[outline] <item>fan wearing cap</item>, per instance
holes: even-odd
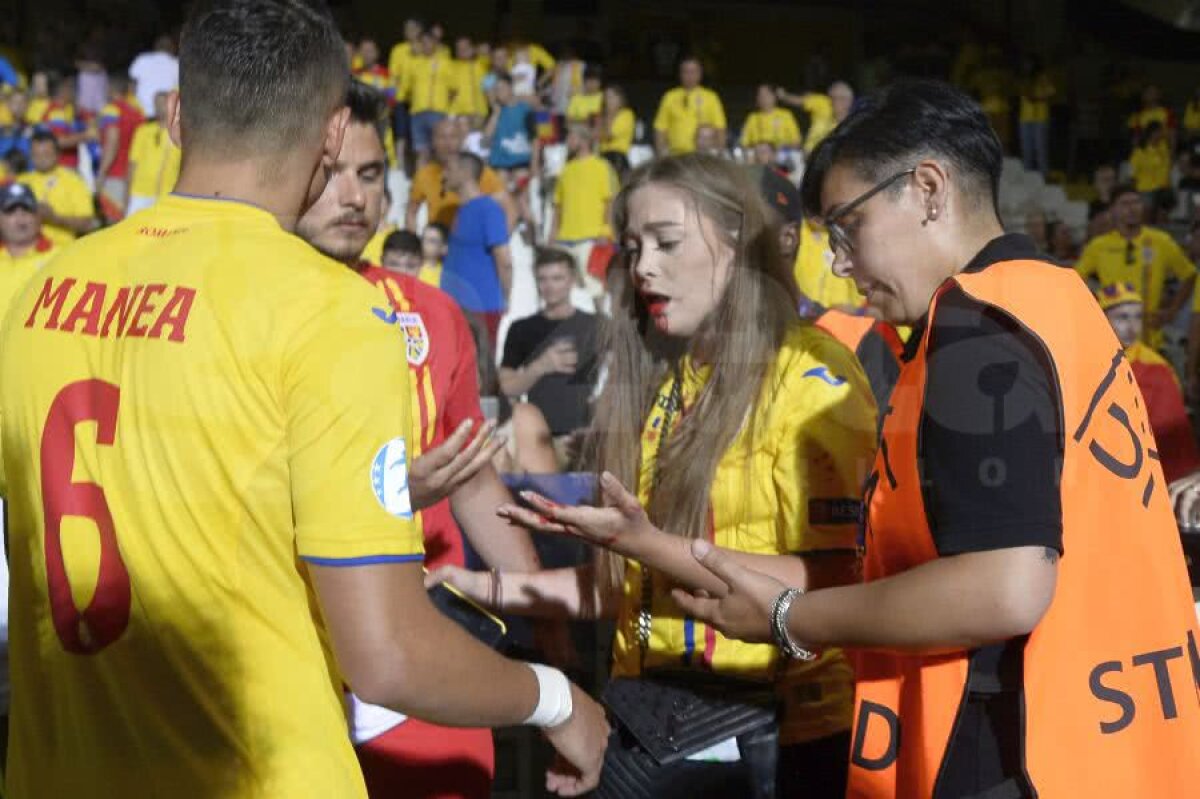
[[[1105,285],[1096,296],[1125,352],[1147,407],[1149,419],[1166,480],[1171,483],[1200,469],[1200,453],[1197,449],[1194,433],[1187,415],[1179,380],[1172,366],[1156,351],[1142,340],[1144,308],[1143,297],[1129,281]]]
[[[27,186],[17,183],[11,183],[0,189],[0,239],[3,245],[0,249],[0,322],[2,322],[12,299],[32,276],[56,253],[56,246],[43,234],[37,214],[37,199]]]
[[[904,345],[895,329],[887,323],[833,308],[826,308],[815,298],[808,295],[798,279],[802,314],[849,348],[858,358],[868,378],[878,407],[885,407],[900,371],[899,358]],[[802,229],[805,224],[802,209],[802,200],[798,189],[773,168],[751,167],[758,175],[756,183],[767,206],[772,209],[779,227],[780,248],[785,261],[796,260],[801,246]]]

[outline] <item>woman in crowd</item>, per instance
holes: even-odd
[[[846,120],[816,151],[804,180],[805,210],[826,222],[835,253],[834,270],[856,281],[874,313],[893,323],[915,325],[902,372],[883,418],[877,460],[866,489],[864,584],[803,593],[784,580],[758,573],[699,540],[692,551],[724,583],[712,597],[676,594],[685,611],[742,640],[773,640],[788,653],[839,645],[856,648],[856,712],[848,794],[857,797],[1115,797],[1183,795],[1200,783],[1200,701],[1194,688],[1200,666],[1196,615],[1158,453],[1132,370],[1095,299],[1074,271],[1046,259],[1025,236],[1002,234],[996,199],[1003,151],[979,105],[945,83],[897,81]]]
[[[857,497],[874,442],[874,405],[864,377],[849,351],[797,317],[795,292],[760,198],[742,169],[719,158],[693,155],[658,160],[637,169],[615,201],[614,215],[631,281],[607,331],[607,385],[598,402],[593,430],[604,508],[574,507],[566,524],[510,506],[500,512],[533,528],[577,535],[606,550],[593,566],[528,574],[474,574],[452,569],[433,575],[506,612],[616,618],[613,678],[605,700],[624,726],[613,740],[599,797],[772,797],[777,770],[780,796],[843,797],[849,737],[850,672],[843,655],[834,648],[809,661],[782,661],[772,647],[731,641],[679,612],[668,594],[673,584],[712,590],[720,586],[689,554],[689,540],[711,541],[739,562],[769,571],[782,581],[817,588],[855,580]],[[759,719],[751,728],[721,732],[674,717],[664,693],[682,692],[706,706],[714,690]],[[667,762],[646,732],[685,728],[695,745],[673,753],[705,757]],[[541,515],[557,512],[548,502],[529,496]],[[778,724],[772,719],[775,702],[783,707]]]
[[[623,178],[629,171],[628,155],[635,135],[636,121],[633,111],[629,107],[624,89],[617,85],[611,84],[604,88],[604,96],[599,124],[601,128],[600,142],[600,152],[612,165],[619,176]]]

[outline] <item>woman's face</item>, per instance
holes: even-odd
[[[629,199],[627,226],[622,235],[622,245],[627,251],[631,277],[642,302],[660,331],[669,335],[684,338],[693,336],[718,305],[730,277],[734,253],[712,221],[701,215],[685,193],[669,185],[650,183],[635,190]]]
[[[911,324],[923,316],[940,280],[928,277],[928,270],[922,270],[927,243],[923,222],[928,215],[922,191],[915,185],[913,175],[899,176],[891,185],[842,215],[838,212],[879,185],[862,179],[851,167],[837,163],[827,173],[822,189],[822,218],[836,223],[845,233],[849,246],[837,246],[835,237],[830,236],[834,252],[833,272],[838,276],[851,278],[874,315],[894,324]],[[881,180],[895,177],[887,173]]]
[[[611,110],[616,110],[622,108],[623,106],[619,92],[612,89],[606,89],[604,92],[604,103],[606,107]]]

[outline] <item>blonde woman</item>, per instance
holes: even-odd
[[[738,167],[715,157],[691,155],[654,161],[636,170],[614,203],[614,219],[630,280],[606,335],[607,387],[598,401],[593,439],[604,507],[560,508],[529,494],[538,512],[503,506],[499,513],[535,529],[579,536],[604,550],[593,566],[528,574],[492,574],[445,570],[432,575],[510,613],[616,619],[612,677],[605,699],[623,727],[614,737],[598,797],[774,796],[777,770],[781,795],[840,796],[844,793],[851,702],[849,669],[840,651],[829,650],[810,662],[782,660],[771,646],[737,643],[681,614],[669,595],[672,585],[715,590],[721,585],[690,556],[690,540],[707,539],[745,564],[808,587],[829,586],[854,580],[859,488],[873,449],[875,413],[866,381],[851,352],[797,317],[794,289],[756,189]],[[751,717],[753,707],[782,707],[779,717],[724,735],[710,710],[714,692]],[[677,729],[693,746],[655,738],[654,731]],[[671,714],[679,697],[695,711],[693,719]]]

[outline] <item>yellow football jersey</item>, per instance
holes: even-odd
[[[866,378],[852,353],[814,325],[796,324],[788,333],[762,386],[756,418],[749,420],[719,461],[710,491],[710,541],[723,548],[762,555],[801,555],[814,552],[855,550],[861,487],[874,452],[876,410]],[[692,668],[759,679],[775,678],[786,710],[781,731],[783,743],[801,743],[848,729],[852,710],[852,672],[840,650],[827,648],[813,663],[782,661],[773,645],[746,643],[726,638],[708,625],[682,614],[670,596],[671,583],[662,577],[652,580],[650,633],[644,653],[638,636],[643,592],[643,569],[638,562],[626,561],[625,580],[613,648],[613,676],[635,676],[646,670]],[[663,381],[644,425],[638,495],[644,505],[650,502],[660,436],[669,434],[700,398],[712,370],[683,361],[680,408],[670,412],[672,377]]]
[[[10,654],[12,689],[8,785],[13,796],[332,797],[365,797],[362,775],[346,734],[341,685],[310,586],[306,562],[341,565],[420,560],[423,541],[406,489],[410,380],[396,318],[364,280],[281,229],[270,213],[247,204],[170,195],[152,208],[75,244],[43,269],[16,299],[0,337],[0,420],[5,491],[9,502],[11,583]]]

